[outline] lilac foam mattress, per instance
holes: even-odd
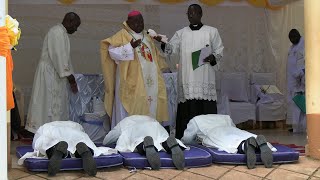
[[[105,155],[93,158],[96,160],[97,168],[104,168],[109,167],[118,166],[123,164],[123,160],[121,155],[119,154],[114,154],[110,155]],[[29,158],[27,158],[24,162],[24,164],[28,170],[33,171],[47,171],[49,159]],[[79,158],[66,158],[62,160],[61,166],[61,170],[79,170],[83,169],[82,166],[82,160]],[[25,153],[29,152],[33,152],[33,149],[31,145],[27,146],[20,146],[16,148],[16,154],[18,158],[22,157]]]
[[[212,156],[213,163],[230,164],[246,164],[246,156],[243,154],[231,154],[224,151],[218,151],[217,149],[204,147],[202,145],[203,149],[209,151]],[[275,164],[284,163],[290,163],[298,161],[299,157],[299,152],[295,151],[295,150],[286,146],[275,144],[277,145],[273,145],[276,149],[277,147],[277,152],[273,152],[273,160]],[[262,164],[261,159],[259,154],[257,154],[257,164]],[[200,147],[202,147],[201,146],[197,146]]]
[[[185,159],[185,167],[199,167],[208,166],[212,164],[212,159],[211,154],[207,151],[201,148],[193,146],[190,146],[190,150],[186,150],[184,151]],[[123,152],[119,154],[121,154],[123,158],[123,162],[124,166],[130,167],[133,168],[133,167],[138,168],[145,168],[150,167],[150,166],[146,158],[146,157],[134,152],[135,153],[125,153]],[[171,155],[165,152],[159,152],[160,154],[161,164],[161,168],[175,168],[171,158]]]

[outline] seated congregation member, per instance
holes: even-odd
[[[156,120],[148,116],[134,115],[125,118],[117,124],[115,128],[108,133],[104,139],[103,144],[106,145],[111,144],[116,142],[116,147],[114,148],[120,152],[137,152],[142,155],[145,155],[152,169],[158,170],[161,166],[160,157],[158,151],[164,150],[168,153],[172,155],[173,162],[177,169],[183,169],[185,164],[184,161],[184,155],[183,150],[187,148],[181,141],[177,140],[172,136],[170,136],[163,126]]]
[[[272,151],[277,151],[270,143],[268,143],[263,135],[256,135],[246,131],[236,128],[229,115],[223,115],[211,114],[209,115],[201,115],[197,116],[190,120],[185,131],[184,130],[184,135],[181,141],[188,144],[193,143],[200,141],[204,146],[217,148],[222,151],[225,151],[229,153],[237,153],[246,154],[247,166],[250,169],[254,168],[256,163],[256,152],[261,153],[261,159],[265,166],[265,167],[270,168],[272,167],[273,161]]]
[[[165,85],[161,70],[167,69],[167,66],[155,45],[153,39],[144,29],[144,20],[142,14],[137,11],[133,11],[128,14],[127,21],[123,22],[123,29],[122,29],[114,35],[101,41],[101,58],[102,68],[106,90],[105,91],[105,108],[108,114],[112,119],[111,128],[115,127],[121,120],[128,116],[135,115],[146,115],[158,120],[159,122],[168,121],[168,112],[166,86]]]
[[[91,176],[95,176],[97,172],[95,160],[92,158],[102,155],[106,155],[110,154],[117,153],[117,151],[113,149],[105,147],[98,147],[93,143],[89,137],[84,131],[83,127],[79,124],[75,122],[71,121],[54,121],[43,125],[38,129],[34,137],[32,147],[33,145],[34,152],[27,153],[17,161],[21,166],[26,158],[39,157],[46,157],[49,159],[48,170],[48,176],[55,176],[60,169],[62,158],[72,157],[82,158],[83,168],[87,174]]]

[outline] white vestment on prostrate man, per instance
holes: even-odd
[[[94,154],[93,156],[96,157],[102,155],[107,155],[116,153],[118,152],[114,149],[106,147],[97,147],[92,141],[86,133],[81,125],[75,122],[71,121],[54,121],[56,122],[47,123],[40,127],[36,133],[34,137],[32,147],[33,145],[34,152],[27,153],[18,160],[21,165],[26,158],[46,158],[46,150],[47,150],[62,141],[65,141],[68,145],[67,151],[71,153],[71,157],[75,154],[76,150],[76,145],[81,142],[85,143],[89,148],[93,150]]]
[[[241,142],[251,137],[257,137],[257,135],[251,133],[237,128],[232,121],[229,115],[223,115],[212,114],[208,115],[201,115],[197,116],[190,120],[185,131],[184,130],[184,135],[181,140],[182,142],[187,144],[194,143],[197,141],[201,141],[204,146],[217,148],[221,151],[225,151],[229,153],[237,153],[238,149],[237,149]],[[269,142],[268,145],[272,151],[277,151]]]
[[[154,144],[158,151],[164,150],[161,143],[166,141],[169,136],[168,132],[165,129],[158,121],[148,116],[137,115],[133,115],[125,118],[121,121],[108,133],[104,139],[103,144],[106,145],[111,144],[116,142],[116,147],[114,148],[120,152],[134,152],[136,147],[143,142],[146,136],[150,136],[153,138]],[[179,140],[177,140],[180,146],[185,147],[183,148],[189,149]]]

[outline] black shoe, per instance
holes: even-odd
[[[290,132],[293,132],[293,128],[291,128],[287,130]]]
[[[152,137],[148,136],[147,135],[144,139],[144,147],[146,152],[146,156],[149,163],[152,169],[157,170],[159,170],[161,165],[160,157],[158,152],[157,152],[155,147],[154,144]]]
[[[256,140],[261,152],[261,159],[264,164],[266,168],[271,168],[273,163],[273,157],[272,152],[268,145],[267,144],[266,138],[262,135],[258,135],[256,139]]]
[[[244,151],[246,155],[246,159],[247,163],[246,162],[248,169],[252,169],[255,168],[256,162],[256,156],[255,151],[257,147],[257,143],[255,138],[253,137],[251,137],[247,139],[244,144]]]
[[[82,142],[81,142],[76,145],[76,149],[79,155],[81,156],[82,160],[83,168],[86,173],[90,176],[95,176],[97,173],[97,168],[96,163],[93,157],[92,153],[87,146],[87,145]]]
[[[55,145],[53,154],[49,160],[48,167],[48,176],[55,176],[57,172],[61,171],[60,170],[62,158],[66,156],[67,155],[67,151],[68,145],[65,141],[62,141]]]
[[[178,170],[183,170],[185,166],[185,159],[184,154],[182,150],[179,145],[174,136],[169,136],[167,140],[166,139],[167,144],[171,151],[172,159],[174,164]]]

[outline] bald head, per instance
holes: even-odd
[[[63,25],[66,29],[69,34],[73,34],[76,30],[77,32],[77,28],[80,26],[81,22],[80,18],[77,14],[73,12],[70,12],[65,15],[62,23]]]
[[[298,30],[296,29],[291,29],[289,33],[289,39],[291,42],[291,43],[295,45],[299,43],[301,36]]]

